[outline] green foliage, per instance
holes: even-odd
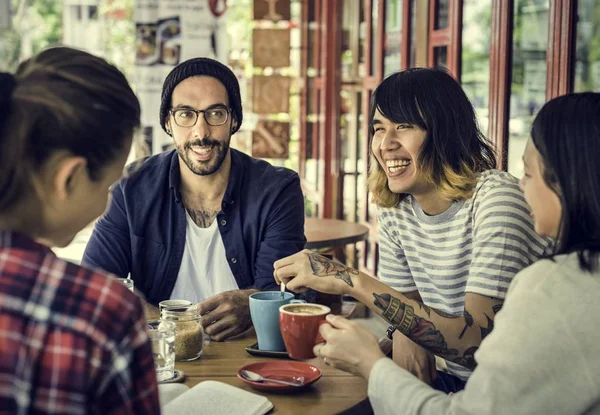
[[[33,52],[34,54],[46,48],[60,44],[62,37],[62,8],[60,0],[34,0],[30,9],[29,15],[32,21],[29,27],[33,34]]]
[[[135,25],[133,19],[133,6],[134,0],[114,0],[111,2],[105,2],[105,6],[100,9],[100,13],[105,16],[104,31],[104,37],[105,41],[103,55],[106,59],[120,69],[127,77],[131,82],[135,69],[134,65],[135,57]]]
[[[62,37],[61,4],[60,0],[12,0],[13,15],[12,20],[12,29],[0,32],[0,71],[14,71],[21,60],[26,59],[28,55],[37,53],[48,47],[58,45]]]

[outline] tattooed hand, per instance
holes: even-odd
[[[346,294],[350,288],[354,287],[354,279],[359,278],[359,272],[356,270],[308,250],[304,250],[296,254],[278,261],[274,265],[274,276],[277,283],[284,282],[290,291],[301,292],[309,288],[320,292],[332,294]]]
[[[347,284],[353,288],[353,284],[351,278],[351,274],[358,275],[358,271],[345,266],[330,259],[314,253],[306,253],[310,261],[313,274],[320,277],[325,277],[332,276],[342,280]]]

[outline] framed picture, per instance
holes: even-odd
[[[272,158],[287,159],[289,154],[290,124],[271,120],[260,120],[257,124],[255,129],[252,134],[252,156],[256,158]]]
[[[289,92],[291,81],[291,77],[279,76],[261,76],[252,77],[253,89],[253,111],[258,114],[268,114],[289,113]]]

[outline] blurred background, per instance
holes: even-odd
[[[345,247],[345,258],[374,276],[377,269],[377,242],[375,210],[365,186],[368,166],[368,105],[371,92],[385,76],[396,71],[417,66],[445,66],[460,81],[476,109],[482,130],[494,144],[498,153],[498,167],[520,177],[522,173],[521,157],[533,117],[548,99],[572,91],[600,91],[600,0],[135,0],[0,0],[0,71],[14,70],[20,61],[45,48],[61,44],[75,46],[106,58],[126,74],[143,104],[143,125],[132,148],[131,160],[170,149],[172,140],[159,129],[157,119],[160,91],[165,75],[180,61],[196,56],[211,56],[231,66],[240,81],[245,112],[242,130],[233,137],[232,145],[248,154],[297,171],[302,179],[307,216],[338,219],[365,224],[371,230],[367,241]],[[78,261],[89,234],[88,228],[65,250],[58,250],[65,257]]]

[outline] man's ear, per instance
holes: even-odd
[[[68,156],[59,161],[55,172],[53,182],[52,184],[57,198],[62,201],[67,200],[75,191],[77,186],[90,180],[87,171],[87,161],[84,157],[74,156]]]
[[[165,119],[165,128],[167,132],[167,134],[171,136],[173,135],[171,125],[171,121],[170,117],[167,117],[166,121]]]

